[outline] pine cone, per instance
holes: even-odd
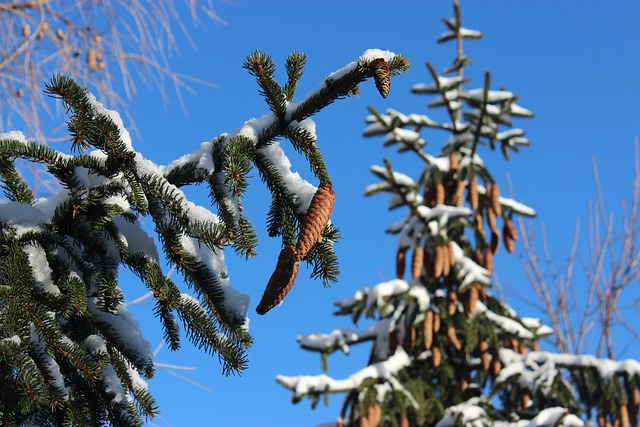
[[[491,274],[493,271],[494,267],[493,252],[490,250],[486,250],[484,254],[484,266],[487,271]]]
[[[372,405],[367,408],[367,413],[368,425],[371,427],[378,427],[382,419],[382,411],[380,406],[377,402],[376,404]]]
[[[534,339],[532,345],[532,351],[536,351],[536,352],[540,351],[539,341],[536,339]]]
[[[447,292],[447,315],[452,316],[456,313],[457,309],[458,294],[457,293],[454,289],[449,288]]]
[[[481,362],[481,366],[483,371],[488,371],[490,367],[491,361],[491,356],[489,353],[489,346],[488,341],[484,340],[479,343],[479,347]]]
[[[511,219],[507,217],[504,222],[503,229],[503,240],[506,250],[510,253],[515,253],[515,242],[518,238],[517,231]]]
[[[447,329],[447,337],[449,341],[449,343],[458,351],[462,350],[462,345],[459,340],[454,326],[449,326]]]
[[[406,252],[408,248],[398,248],[397,252],[396,253],[396,275],[397,279],[403,279],[405,273],[406,267]]]
[[[490,205],[496,216],[501,216],[502,212],[501,205],[499,200],[500,196],[500,190],[498,184],[494,183],[490,188],[487,188],[487,196],[489,199]]]
[[[369,67],[373,71],[373,75],[376,87],[383,98],[385,98],[388,96],[390,89],[390,70],[387,62],[382,58],[377,58],[371,62]]]
[[[436,205],[441,205],[445,203],[445,190],[444,185],[440,182],[439,182],[435,184],[435,191]]]
[[[496,215],[494,211],[490,206],[486,210],[487,222],[489,226],[489,228],[493,231],[498,231],[496,219]]]
[[[630,420],[632,426],[638,426],[638,417],[640,402],[640,392],[637,387],[632,390],[630,397],[628,395],[628,403],[627,403]]]
[[[491,350],[492,361],[491,359],[491,366],[493,375],[496,376],[501,372],[502,366],[497,349],[493,348]]]
[[[422,246],[416,245],[413,249],[412,266],[411,264],[412,270],[412,279],[418,279],[421,275],[423,267],[424,261],[424,250]]]
[[[435,346],[431,349],[432,353],[432,365],[434,368],[438,368],[441,364],[442,356],[439,346]]]
[[[441,323],[441,318],[439,312],[435,312],[434,314],[433,327],[433,331],[434,333],[438,333],[440,329]]]
[[[474,315],[477,302],[479,298],[479,291],[478,286],[482,286],[477,284],[473,284],[470,288],[465,299],[464,304],[465,313],[469,319],[472,319]]]
[[[431,310],[427,310],[424,315],[423,326],[423,344],[426,349],[430,349],[432,345],[433,341],[434,314]]]
[[[500,238],[500,234],[497,230],[492,230],[491,235],[490,247],[491,253],[492,251],[494,255],[496,254],[499,247]]]
[[[335,204],[336,198],[335,193],[330,186],[321,185],[316,192],[313,197],[310,204],[301,226],[301,229],[296,247],[298,260],[302,260],[316,243],[321,236],[326,227]]]
[[[436,245],[435,247],[434,270],[434,277],[437,279],[441,277],[443,273],[444,268],[445,256],[445,250],[444,246]]]
[[[474,175],[469,182],[468,188],[467,199],[471,207],[475,212],[478,208],[478,203],[479,195],[478,197],[477,179]]]
[[[444,277],[448,277],[451,269],[451,252],[449,249],[448,245],[446,245],[441,247],[442,249],[443,259],[442,276]]]
[[[400,420],[400,427],[410,427],[410,425],[408,417],[406,415],[402,415],[401,419]]]
[[[281,250],[274,273],[272,274],[266,287],[261,300],[255,311],[262,316],[282,301],[290,291],[295,282],[299,267],[299,260],[297,259],[295,247],[291,246],[286,247]]]
[[[484,238],[486,234],[484,228],[484,223],[482,214],[480,212],[476,212],[474,217],[475,219],[476,224],[476,228],[478,231],[482,236]]]
[[[629,426],[630,419],[628,410],[627,405],[623,404],[618,407],[617,415],[618,415],[617,419],[618,419],[621,426]]]
[[[464,181],[456,181],[456,184],[455,189],[451,197],[451,204],[455,206],[458,206],[462,199],[466,186],[466,182]]]
[[[404,345],[404,349],[406,352],[410,352],[414,350],[415,349],[416,333],[416,329],[413,327],[407,327],[405,335]]]
[[[458,151],[454,151],[449,154],[450,167],[449,171],[455,171],[459,168],[459,164],[460,154]]]

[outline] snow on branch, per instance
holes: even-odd
[[[292,376],[294,377],[279,375],[276,377],[276,381],[293,392],[293,399],[299,400],[311,394],[332,393],[343,393],[359,388],[362,383],[366,380],[377,380],[381,382],[390,381],[398,372],[410,365],[410,359],[406,352],[402,349],[398,347],[394,355],[383,361],[368,366],[345,379],[339,380],[334,379],[324,374],[313,376]]]

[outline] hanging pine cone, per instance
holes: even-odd
[[[637,387],[632,390],[630,397],[628,395],[628,409],[631,425],[636,426],[638,425],[638,417],[640,401],[640,392]]]
[[[457,306],[458,296],[457,291],[451,288],[449,288],[447,292],[447,313],[450,317],[454,315],[455,314],[457,310]]]
[[[442,266],[443,264],[442,271],[442,276],[444,277],[448,277],[451,269],[451,258],[450,260],[451,254],[448,245],[443,245],[445,246],[441,246],[442,250],[443,257]]]
[[[457,206],[461,203],[465,188],[466,188],[466,182],[464,181],[456,181],[455,188],[451,197],[451,204],[455,206]]]
[[[410,326],[408,326],[406,330],[404,342],[403,347],[406,352],[410,352],[414,350],[415,348],[416,337],[417,333],[415,328]]]
[[[502,368],[502,365],[499,356],[498,350],[494,348],[493,348],[489,351],[491,351],[491,357],[492,355],[491,364],[491,369],[494,376],[497,376],[500,372]]]
[[[507,217],[504,222],[503,229],[503,240],[506,250],[510,253],[515,253],[515,242],[518,237],[517,231],[511,219]]]
[[[427,310],[424,315],[423,326],[423,344],[426,349],[430,349],[432,345],[433,341],[434,314],[431,310]]]
[[[479,343],[479,347],[481,362],[481,366],[483,371],[488,371],[490,367],[491,361],[491,356],[489,353],[489,346],[488,341],[484,340]]]
[[[382,411],[380,405],[376,403],[367,408],[367,412],[368,426],[371,427],[378,427],[382,419]]]
[[[373,75],[376,87],[383,98],[385,98],[388,96],[390,89],[390,70],[387,62],[382,58],[377,58],[371,62],[369,67],[373,73]]]
[[[477,184],[477,179],[474,175],[469,182],[467,195],[467,199],[471,207],[475,212],[478,208],[478,202],[479,200]]]
[[[496,230],[492,230],[491,234],[490,247],[491,253],[492,251],[494,255],[496,254],[499,247],[500,237],[500,233]]]
[[[493,252],[491,250],[487,249],[484,253],[484,266],[487,271],[491,274],[493,272],[494,266]]]
[[[415,245],[413,249],[413,254],[411,268],[412,266],[412,279],[418,279],[421,275],[424,263],[424,251],[423,247],[419,245]]]
[[[449,326],[447,329],[447,337],[449,341],[449,343],[457,350],[455,351],[459,351],[462,349],[462,345],[459,340],[454,326]]]
[[[298,260],[302,260],[316,243],[321,236],[328,223],[329,219],[334,207],[336,199],[335,193],[330,186],[321,185],[317,190],[312,199],[303,221],[302,220],[301,229],[296,247]]]
[[[440,182],[439,182],[435,184],[436,205],[440,205],[444,204],[445,200],[445,189],[444,185]]]
[[[458,151],[454,151],[449,154],[450,167],[449,170],[454,172],[458,170],[459,166],[460,154]]]
[[[486,210],[487,223],[489,227],[492,231],[498,231],[496,219],[496,215],[494,211],[490,206]]]
[[[441,323],[441,318],[439,312],[435,312],[434,314],[433,327],[433,331],[434,333],[438,333],[440,329]]]
[[[257,314],[263,315],[282,301],[290,291],[295,282],[299,267],[299,260],[297,259],[295,247],[291,245],[286,247],[281,250],[274,273],[272,274],[266,287],[261,300],[256,309]]]
[[[444,268],[445,256],[445,250],[444,246],[437,245],[435,246],[434,269],[434,277],[437,279],[441,277],[443,273]]]
[[[431,349],[432,353],[432,365],[434,368],[438,368],[441,364],[442,356],[439,346],[435,346]]]
[[[491,189],[487,188],[487,196],[489,199],[490,205],[496,215],[501,217],[502,213],[501,205],[499,200],[500,196],[500,190],[498,184],[494,183],[490,188]]]
[[[622,426],[629,426],[629,422],[630,420],[627,405],[623,404],[618,407],[617,416],[617,420],[619,420],[619,425]]]
[[[472,284],[467,293],[466,297],[464,301],[464,307],[465,313],[469,319],[473,318],[475,311],[476,305],[479,298],[479,291],[478,287],[482,285]]]
[[[481,235],[484,238],[486,234],[484,228],[484,222],[483,217],[481,213],[476,211],[475,215],[474,216],[477,230]]]
[[[397,279],[403,279],[405,273],[406,267],[406,252],[408,248],[398,248],[396,255],[396,275]]]
[[[402,415],[401,419],[400,420],[400,427],[410,427],[410,425],[408,417],[406,415]]]

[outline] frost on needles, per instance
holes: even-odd
[[[45,92],[60,100],[68,115],[71,155],[27,140],[21,132],[0,133],[0,180],[6,200],[0,207],[0,423],[4,426],[33,425],[142,425],[144,418],[155,416],[159,410],[145,382],[155,373],[151,349],[134,318],[126,308],[118,281],[118,269],[124,265],[136,274],[153,295],[154,309],[171,350],[180,348],[180,323],[191,343],[220,359],[224,373],[238,373],[247,367],[247,351],[253,340],[248,330],[249,297],[229,283],[223,249],[230,246],[241,256],[251,257],[256,254],[257,236],[243,204],[249,172],[255,168],[273,197],[266,219],[270,236],[281,238],[283,247],[294,245],[307,224],[314,232],[305,236],[304,253],[297,252],[296,263],[303,260],[312,265],[312,275],[324,281],[337,280],[337,261],[332,245],[338,236],[337,228],[328,222],[328,214],[308,216],[317,187],[293,170],[281,140],[285,139],[306,157],[321,188],[331,188],[330,177],[316,141],[315,124],[310,117],[336,100],[358,92],[358,85],[371,77],[378,81],[403,72],[409,67],[405,58],[387,51],[369,50],[354,62],[328,76],[317,89],[298,102],[293,99],[307,59],[304,54],[294,51],[286,60],[287,83],[282,86],[275,80],[273,60],[263,52],[252,53],[243,65],[255,78],[270,111],[263,116],[246,121],[238,130],[218,136],[167,165],[157,165],[137,152],[119,114],[103,106],[84,87],[64,76],[53,77]],[[63,190],[49,198],[38,197],[15,163],[19,160],[43,164]],[[216,212],[191,202],[180,188],[204,183]],[[165,260],[181,274],[186,286],[167,277],[160,264]],[[151,218],[154,237],[141,225],[141,217]],[[380,76],[380,60],[386,65],[386,75]]]
[[[445,119],[440,121],[422,114],[405,114],[390,108],[383,113],[370,106],[364,137],[383,136],[383,144],[416,156],[424,163],[414,178],[395,170],[390,159],[370,170],[380,180],[365,189],[367,195],[390,193],[389,210],[405,209],[404,217],[386,230],[399,238],[394,262],[396,278],[357,290],[352,297],[336,301],[336,314],[348,316],[357,328],[362,317],[372,325],[361,329],[342,328],[331,332],[297,336],[301,348],[321,354],[323,372],[328,370],[328,356],[338,350],[348,354],[352,346],[367,343],[372,347],[366,366],[340,380],[327,375],[277,376],[277,381],[291,391],[294,404],[308,397],[314,408],[320,399],[336,393],[345,395],[335,423],[327,425],[371,427],[447,426],[583,426],[596,418],[600,426],[637,426],[640,397],[640,363],[634,360],[616,361],[587,356],[540,351],[539,340],[554,333],[538,319],[519,316],[512,308],[491,293],[494,256],[504,251],[513,253],[518,235],[513,223],[514,216],[534,217],[535,210],[501,194],[499,185],[482,158],[499,148],[505,159],[529,144],[522,129],[513,127],[514,120],[534,116],[531,112],[517,104],[518,97],[505,89],[492,89],[490,74],[486,73],[481,88],[467,88],[471,81],[466,72],[471,60],[463,54],[463,40],[482,38],[481,32],[463,28],[458,1],[454,1],[454,18],[443,21],[447,29],[438,42],[456,42],[458,52],[451,66],[440,75],[431,63],[426,63],[432,82],[412,86],[413,94],[434,96],[428,107],[439,109]],[[435,142],[438,132],[445,135],[439,152],[429,154],[426,140]]]

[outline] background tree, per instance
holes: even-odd
[[[373,326],[360,330],[341,328],[329,334],[300,335],[298,341],[303,349],[320,352],[325,370],[328,355],[339,349],[347,354],[351,345],[372,342],[368,366],[341,380],[325,376],[277,376],[278,383],[292,390],[294,403],[308,397],[314,406],[322,396],[344,392],[346,396],[336,425],[384,426],[435,425],[583,425],[585,420],[597,416],[599,425],[637,425],[640,364],[632,360],[621,362],[589,356],[539,351],[539,340],[553,332],[537,319],[524,318],[489,292],[495,256],[500,246],[512,253],[518,236],[513,220],[518,216],[534,216],[533,209],[500,194],[500,187],[479,154],[480,148],[500,149],[505,158],[529,144],[522,129],[512,127],[512,118],[531,117],[532,113],[518,105],[516,95],[503,89],[493,90],[488,72],[482,87],[468,90],[465,69],[471,62],[463,50],[463,40],[482,38],[480,32],[463,27],[458,2],[454,1],[454,18],[445,20],[446,30],[438,42],[456,41],[457,53],[451,66],[441,75],[427,62],[433,83],[415,85],[412,92],[437,96],[428,106],[445,108],[449,120],[443,124],[424,115],[403,113],[389,109],[384,115],[371,107],[364,136],[385,135],[384,145],[397,145],[400,152],[414,152],[425,165],[416,180],[395,170],[389,160],[371,170],[382,181],[367,188],[366,194],[391,193],[390,209],[405,207],[409,213],[387,230],[399,235],[396,263],[396,279],[358,290],[353,297],[336,301],[337,315],[349,315],[356,325],[362,317],[374,319]],[[434,156],[425,152],[426,139],[419,133],[425,129],[436,129],[450,133],[439,153]],[[408,263],[411,277],[404,279]]]
[[[246,367],[246,352],[252,341],[248,328],[248,298],[229,284],[222,248],[230,245],[240,256],[253,257],[256,241],[253,225],[242,208],[248,173],[255,168],[269,190],[273,201],[266,219],[271,237],[280,236],[286,253],[293,253],[292,265],[305,261],[314,266],[312,275],[326,282],[336,279],[337,263],[332,244],[338,237],[337,228],[328,223],[331,205],[324,196],[331,191],[331,181],[318,146],[311,116],[336,100],[358,92],[358,84],[373,76],[382,95],[387,96],[390,77],[409,68],[406,58],[386,51],[369,50],[356,61],[328,76],[319,88],[297,103],[293,99],[306,62],[305,54],[293,51],[286,61],[287,83],[281,86],[274,78],[275,65],[268,55],[256,50],[243,65],[255,78],[271,112],[246,122],[241,128],[203,143],[200,148],[164,166],[158,166],[134,150],[132,140],[119,114],[102,106],[88,90],[67,77],[55,76],[45,89],[49,95],[61,99],[63,108],[71,115],[67,124],[74,154],[69,155],[27,139],[18,131],[0,134],[0,181],[9,202],[0,206],[0,371],[3,387],[0,393],[0,417],[3,425],[140,425],[143,418],[157,415],[157,407],[144,380],[153,376],[152,351],[124,304],[118,277],[120,264],[132,270],[153,293],[155,309],[170,349],[177,350],[180,345],[179,318],[188,338],[201,349],[218,356],[225,373],[238,373]],[[37,198],[16,167],[16,159],[44,164],[64,189],[51,198]],[[162,272],[157,246],[139,222],[146,215],[152,220],[164,256],[181,274],[190,289],[188,293]],[[286,138],[306,159],[319,182],[319,189],[291,170],[291,164],[278,139]],[[188,200],[181,188],[205,183],[218,215]],[[265,292],[265,303],[257,308],[261,315],[272,307],[270,289],[290,287],[295,277],[280,278],[281,260]]]
[[[589,352],[601,357],[615,359],[625,352],[631,344],[638,341],[640,335],[633,321],[637,314],[633,296],[630,291],[631,285],[637,285],[640,275],[638,241],[638,206],[640,194],[640,148],[636,137],[635,150],[635,174],[631,189],[631,198],[622,201],[620,212],[606,210],[596,159],[593,164],[596,198],[589,203],[587,226],[588,236],[588,256],[581,256],[579,242],[583,227],[577,219],[571,252],[565,259],[557,260],[549,246],[544,225],[540,229],[541,242],[537,242],[531,226],[522,221],[518,223],[524,250],[522,261],[527,275],[538,297],[538,303],[534,304],[546,317],[555,330],[555,345],[558,351],[573,353]],[[576,283],[588,283],[585,293]]]

